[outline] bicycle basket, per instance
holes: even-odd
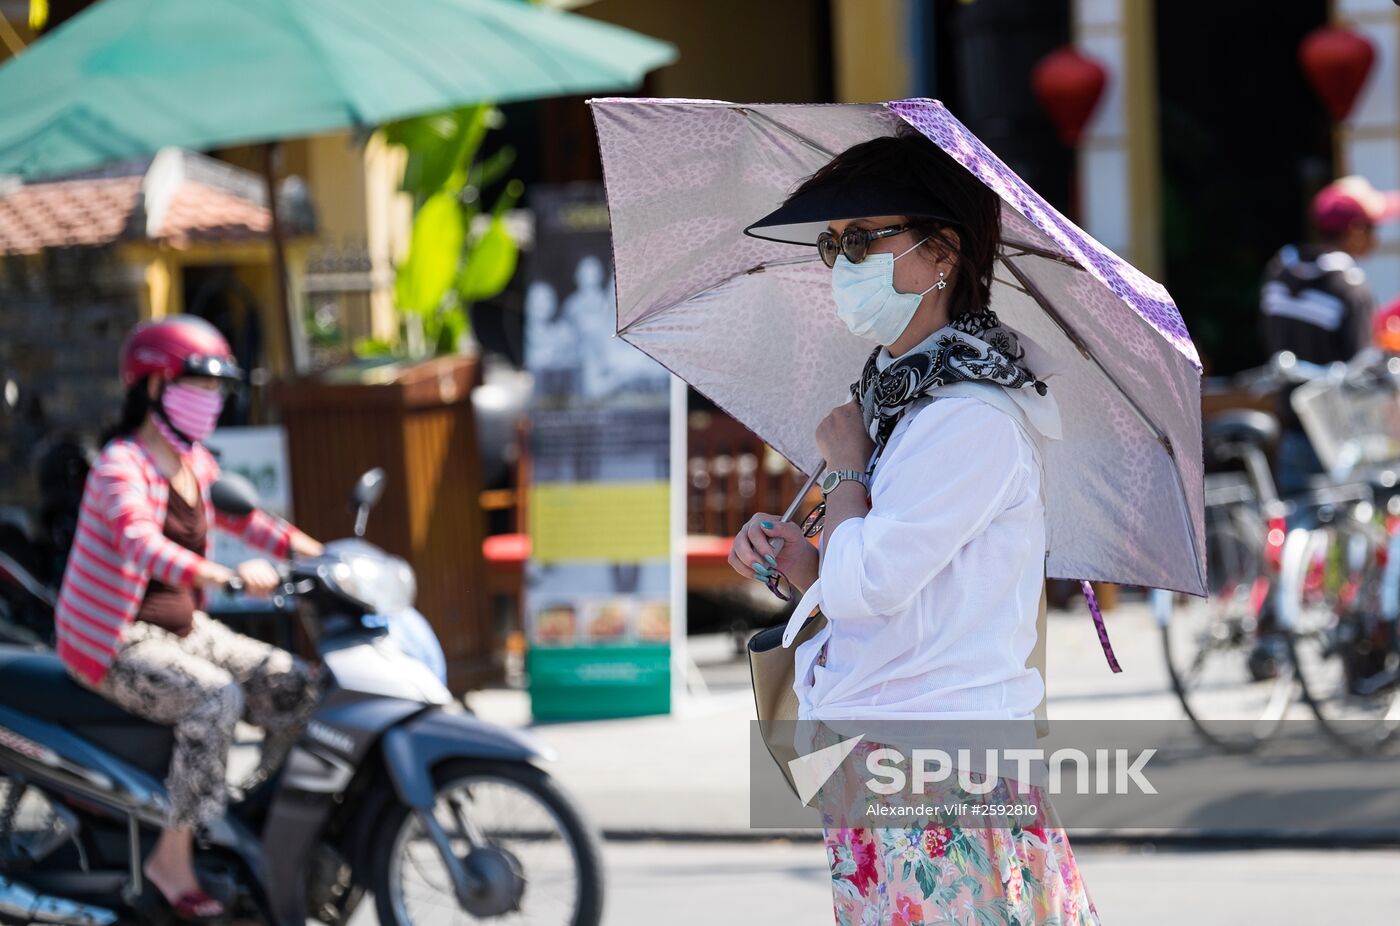
[[[1393,390],[1375,385],[1360,386],[1342,381],[1319,380],[1302,384],[1292,391],[1290,400],[1319,459],[1331,473],[1344,474],[1359,466],[1392,462],[1400,457],[1400,402]]]

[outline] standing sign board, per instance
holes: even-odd
[[[204,443],[217,457],[221,471],[236,473],[248,479],[257,491],[260,507],[282,518],[291,518],[290,480],[285,431],[279,426],[218,428]],[[211,535],[212,557],[216,562],[233,567],[250,558],[266,557],[265,553],[249,547],[233,536],[222,531],[213,531]]]
[[[535,719],[579,719],[669,712],[671,691],[670,373],[614,334],[616,314],[607,212],[601,185],[582,184],[533,188],[536,222],[534,272],[526,294],[526,361],[535,381],[531,418],[531,482],[526,503],[531,552],[525,572],[526,667]]]
[[[236,473],[248,479],[257,491],[260,505],[264,510],[286,519],[291,519],[290,473],[285,432],[281,426],[219,427],[204,443],[215,455],[222,471]],[[218,589],[209,591],[204,603],[207,611],[222,619],[238,614],[265,616],[272,613],[268,599]],[[266,553],[248,546],[232,534],[219,530],[210,532],[211,559],[232,569],[248,559],[268,557]],[[291,623],[284,621],[273,632],[275,642],[285,647],[291,644]],[[239,627],[246,632],[253,632],[246,626]]]

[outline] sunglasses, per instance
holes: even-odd
[[[802,522],[801,527],[804,538],[811,538],[821,531],[824,523],[825,501],[821,501],[807,515]],[[792,596],[781,591],[779,585],[780,580],[786,577],[775,571],[766,581],[767,588],[776,596],[785,601],[791,600]]]
[[[822,260],[828,268],[833,268],[839,255],[844,254],[851,263],[861,263],[869,253],[869,246],[872,241],[897,234],[911,227],[909,223],[889,226],[874,230],[849,226],[843,230],[839,238],[828,231],[821,232],[817,238],[816,245]]]

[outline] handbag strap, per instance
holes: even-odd
[[[820,587],[821,579],[819,575],[802,596],[785,626],[781,644],[785,648],[790,647],[808,617],[812,616],[819,607],[820,603]]]

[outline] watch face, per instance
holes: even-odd
[[[822,480],[821,487],[823,492],[828,493],[832,491],[839,484],[840,478],[837,473],[833,472],[826,475]]]

